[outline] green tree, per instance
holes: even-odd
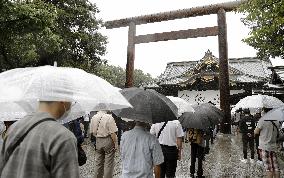
[[[243,40],[249,45],[253,47],[257,50],[260,57],[267,57],[271,56],[272,57],[279,56],[284,58],[284,37],[283,39],[284,33],[284,5],[283,0],[249,0],[239,8],[239,11],[245,13],[247,16],[243,19],[243,23],[251,29],[250,34],[247,38]]]
[[[18,67],[45,65],[52,65],[54,61],[58,62],[59,66],[67,66],[80,67],[91,72],[96,64],[102,62],[100,58],[105,52],[106,38],[97,31],[102,25],[102,21],[95,18],[98,8],[87,0],[32,0],[20,1],[2,0],[0,3],[0,67],[7,69]]]
[[[97,7],[93,4],[86,0],[45,0],[45,3],[50,3],[54,5],[58,10],[58,17],[54,33],[59,35],[62,39],[61,48],[57,53],[46,53],[41,56],[40,60],[43,64],[48,63],[51,58],[52,61],[57,60],[59,63],[59,65],[66,65],[77,66],[83,63],[87,64],[88,68],[92,68],[96,63],[101,62],[100,56],[105,55],[106,41],[106,37],[97,31],[102,25],[102,21],[96,18],[95,16],[98,11]]]
[[[3,68],[7,69],[24,66],[27,63],[36,62],[39,56],[36,50],[39,45],[47,51],[53,51],[58,49],[59,38],[51,31],[54,26],[54,23],[57,17],[56,10],[53,6],[36,0],[31,2],[23,3],[15,1],[4,0],[0,2],[0,66],[2,70]]]
[[[99,64],[96,69],[95,74],[103,78],[113,85],[120,88],[124,88],[125,82],[125,75],[126,77],[125,70],[123,68],[111,65],[105,64]]]
[[[97,71],[94,73],[96,74],[109,82],[113,85],[120,88],[124,88],[125,87],[126,77],[126,70],[118,66],[116,66],[105,64],[101,64],[97,66]],[[138,69],[135,69],[134,74],[134,86],[136,87],[140,87],[141,84],[150,82],[154,80],[151,76],[150,74],[145,74],[142,70]]]
[[[148,83],[154,80],[149,73],[145,74],[144,73],[143,71],[139,69],[135,69],[134,72],[134,86],[138,87],[142,84]]]

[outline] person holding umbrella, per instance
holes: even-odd
[[[160,94],[153,90],[146,90],[135,88],[128,88],[120,91],[125,98],[129,101],[133,108],[127,108],[113,111],[117,116],[130,119],[135,120],[136,124],[134,129],[124,132],[121,139],[121,145],[120,145],[122,164],[122,177],[125,178],[142,177],[153,178],[153,168],[155,173],[155,177],[160,178],[161,171],[160,165],[164,162],[164,158],[162,150],[160,145],[156,137],[146,130],[152,122],[152,124],[158,123],[165,122],[177,119],[177,115],[178,111],[177,107],[165,96]]]
[[[259,145],[258,147],[261,151],[262,158],[265,169],[266,170],[267,178],[280,178],[280,171],[278,163],[278,158],[276,153],[277,149],[277,142],[282,141],[284,140],[282,135],[280,134],[279,130],[281,126],[281,124],[280,123],[284,121],[284,108],[277,108],[279,109],[274,109],[268,112],[260,118],[260,119],[254,132],[255,134],[259,135]]]
[[[250,160],[253,164],[254,162],[254,152],[255,154],[254,145],[254,130],[256,126],[255,124],[255,120],[253,118],[251,114],[250,116],[250,110],[247,108],[243,110],[244,114],[244,117],[239,121],[239,125],[240,133],[242,134],[243,152],[243,158],[240,162],[247,163],[247,150],[248,144],[251,151],[251,156]]]
[[[257,153],[257,157],[258,161],[257,159],[257,164],[261,165],[263,164],[262,161],[261,154],[261,150],[258,148],[259,144],[259,135],[257,134],[255,134],[255,145]],[[261,113],[260,112],[256,112],[258,113],[255,113],[253,117],[255,120],[256,126],[258,123],[258,122],[261,117]]]
[[[195,171],[195,167],[196,159],[198,160],[198,164],[197,173],[198,178],[203,178],[203,161],[205,154],[205,149],[206,145],[205,144],[204,131],[200,129],[196,129],[192,128],[193,129],[189,129],[189,139],[191,143],[191,158],[190,173],[192,178],[194,177]]]
[[[179,118],[180,123],[183,127],[188,128],[188,138],[191,143],[191,160],[190,171],[191,177],[194,177],[195,172],[195,167],[196,159],[198,160],[197,177],[201,177],[200,178],[204,177],[203,174],[203,161],[205,153],[205,147],[207,146],[205,140],[205,130],[209,129],[209,128],[214,126],[214,124],[218,124],[217,122],[213,122],[205,113],[200,110],[196,110],[194,113],[188,112],[183,113]]]
[[[61,101],[40,101],[38,112],[27,116],[13,124],[8,130],[1,152],[0,177],[11,178],[19,177],[24,178],[55,177],[60,177],[79,178],[79,167],[77,157],[77,142],[74,134],[62,125],[55,121],[67,117],[71,107],[71,102]]]
[[[121,146],[120,148],[121,152],[122,166],[123,164],[122,176],[123,178],[142,177],[149,177],[149,178],[153,177],[153,170],[154,168],[155,178],[160,178],[161,174],[161,165],[164,161],[163,153],[160,145],[156,137],[148,132],[146,128],[150,126],[147,123],[136,121],[136,124],[133,130],[127,131],[122,135],[121,142]]]
[[[179,121],[177,120],[173,120],[175,121],[170,121],[166,122],[153,124],[151,127],[150,133],[156,136],[158,139],[162,149],[164,157],[164,163],[161,164],[161,178],[164,178],[165,176],[169,178],[175,177],[175,175],[177,164],[177,160],[181,160],[182,142],[182,138],[184,135],[182,127]]]
[[[116,132],[117,134],[118,129],[114,119],[109,111],[99,111],[96,115],[95,114],[91,120],[90,129],[91,136],[92,135],[96,137],[96,143],[95,147],[96,151],[95,156],[95,178],[100,178],[102,177],[107,178],[111,178],[113,177],[115,153],[118,148],[117,137]]]
[[[18,68],[0,73],[0,105],[1,111],[10,115],[18,111],[29,114],[15,123],[9,128],[3,143],[0,155],[0,177],[11,178],[41,178],[45,177],[60,178],[66,177],[71,178],[79,178],[79,171],[77,143],[74,134],[62,125],[81,116],[87,111],[95,110],[99,104],[109,109],[118,109],[132,106],[129,103],[113,86],[104,80],[94,75],[88,73],[80,69],[64,67],[43,66],[41,67],[36,67]],[[4,110],[3,107],[12,103],[19,107],[11,107]]]

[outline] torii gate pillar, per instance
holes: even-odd
[[[229,99],[230,97],[229,79],[228,62],[228,54],[227,35],[226,14],[225,10],[224,9],[220,9],[217,14],[218,18],[218,35],[219,55],[219,79],[220,99],[220,108],[224,111],[225,115],[224,119],[221,123],[221,132],[224,133],[231,133],[230,101]]]

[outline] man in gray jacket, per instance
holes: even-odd
[[[9,129],[3,144],[0,157],[0,177],[3,178],[67,178],[79,178],[79,170],[77,152],[77,145],[75,136],[71,132],[58,122],[55,121],[66,116],[71,107],[71,102],[52,101],[48,102],[40,102],[38,112],[27,116],[14,124]],[[39,124],[33,127],[34,123],[39,123]],[[45,120],[44,123],[40,121]],[[48,120],[44,119],[51,118]]]

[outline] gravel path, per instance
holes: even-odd
[[[260,166],[255,163],[248,163],[246,164],[239,162],[242,157],[242,145],[239,136],[228,135],[224,135],[220,134],[215,141],[215,143],[211,146],[209,154],[205,156],[205,161],[203,162],[204,170],[204,175],[209,178],[220,178],[224,177],[229,178],[236,178],[249,177],[253,178],[258,177],[263,177],[265,173],[263,170],[262,166]],[[95,151],[93,147],[87,139],[82,148],[86,151],[88,158],[87,163],[83,166],[80,167],[80,172],[81,178],[92,178],[94,173],[94,157]],[[190,144],[185,142],[184,147],[182,160],[178,162],[178,165],[176,175],[179,178],[186,178],[190,177],[189,169],[190,165]],[[116,162],[114,174],[115,178],[119,177],[121,173],[121,167],[119,155],[119,151],[116,154]],[[284,161],[281,160],[281,168],[283,171],[284,165]],[[284,177],[282,170],[281,172],[281,177]]]

